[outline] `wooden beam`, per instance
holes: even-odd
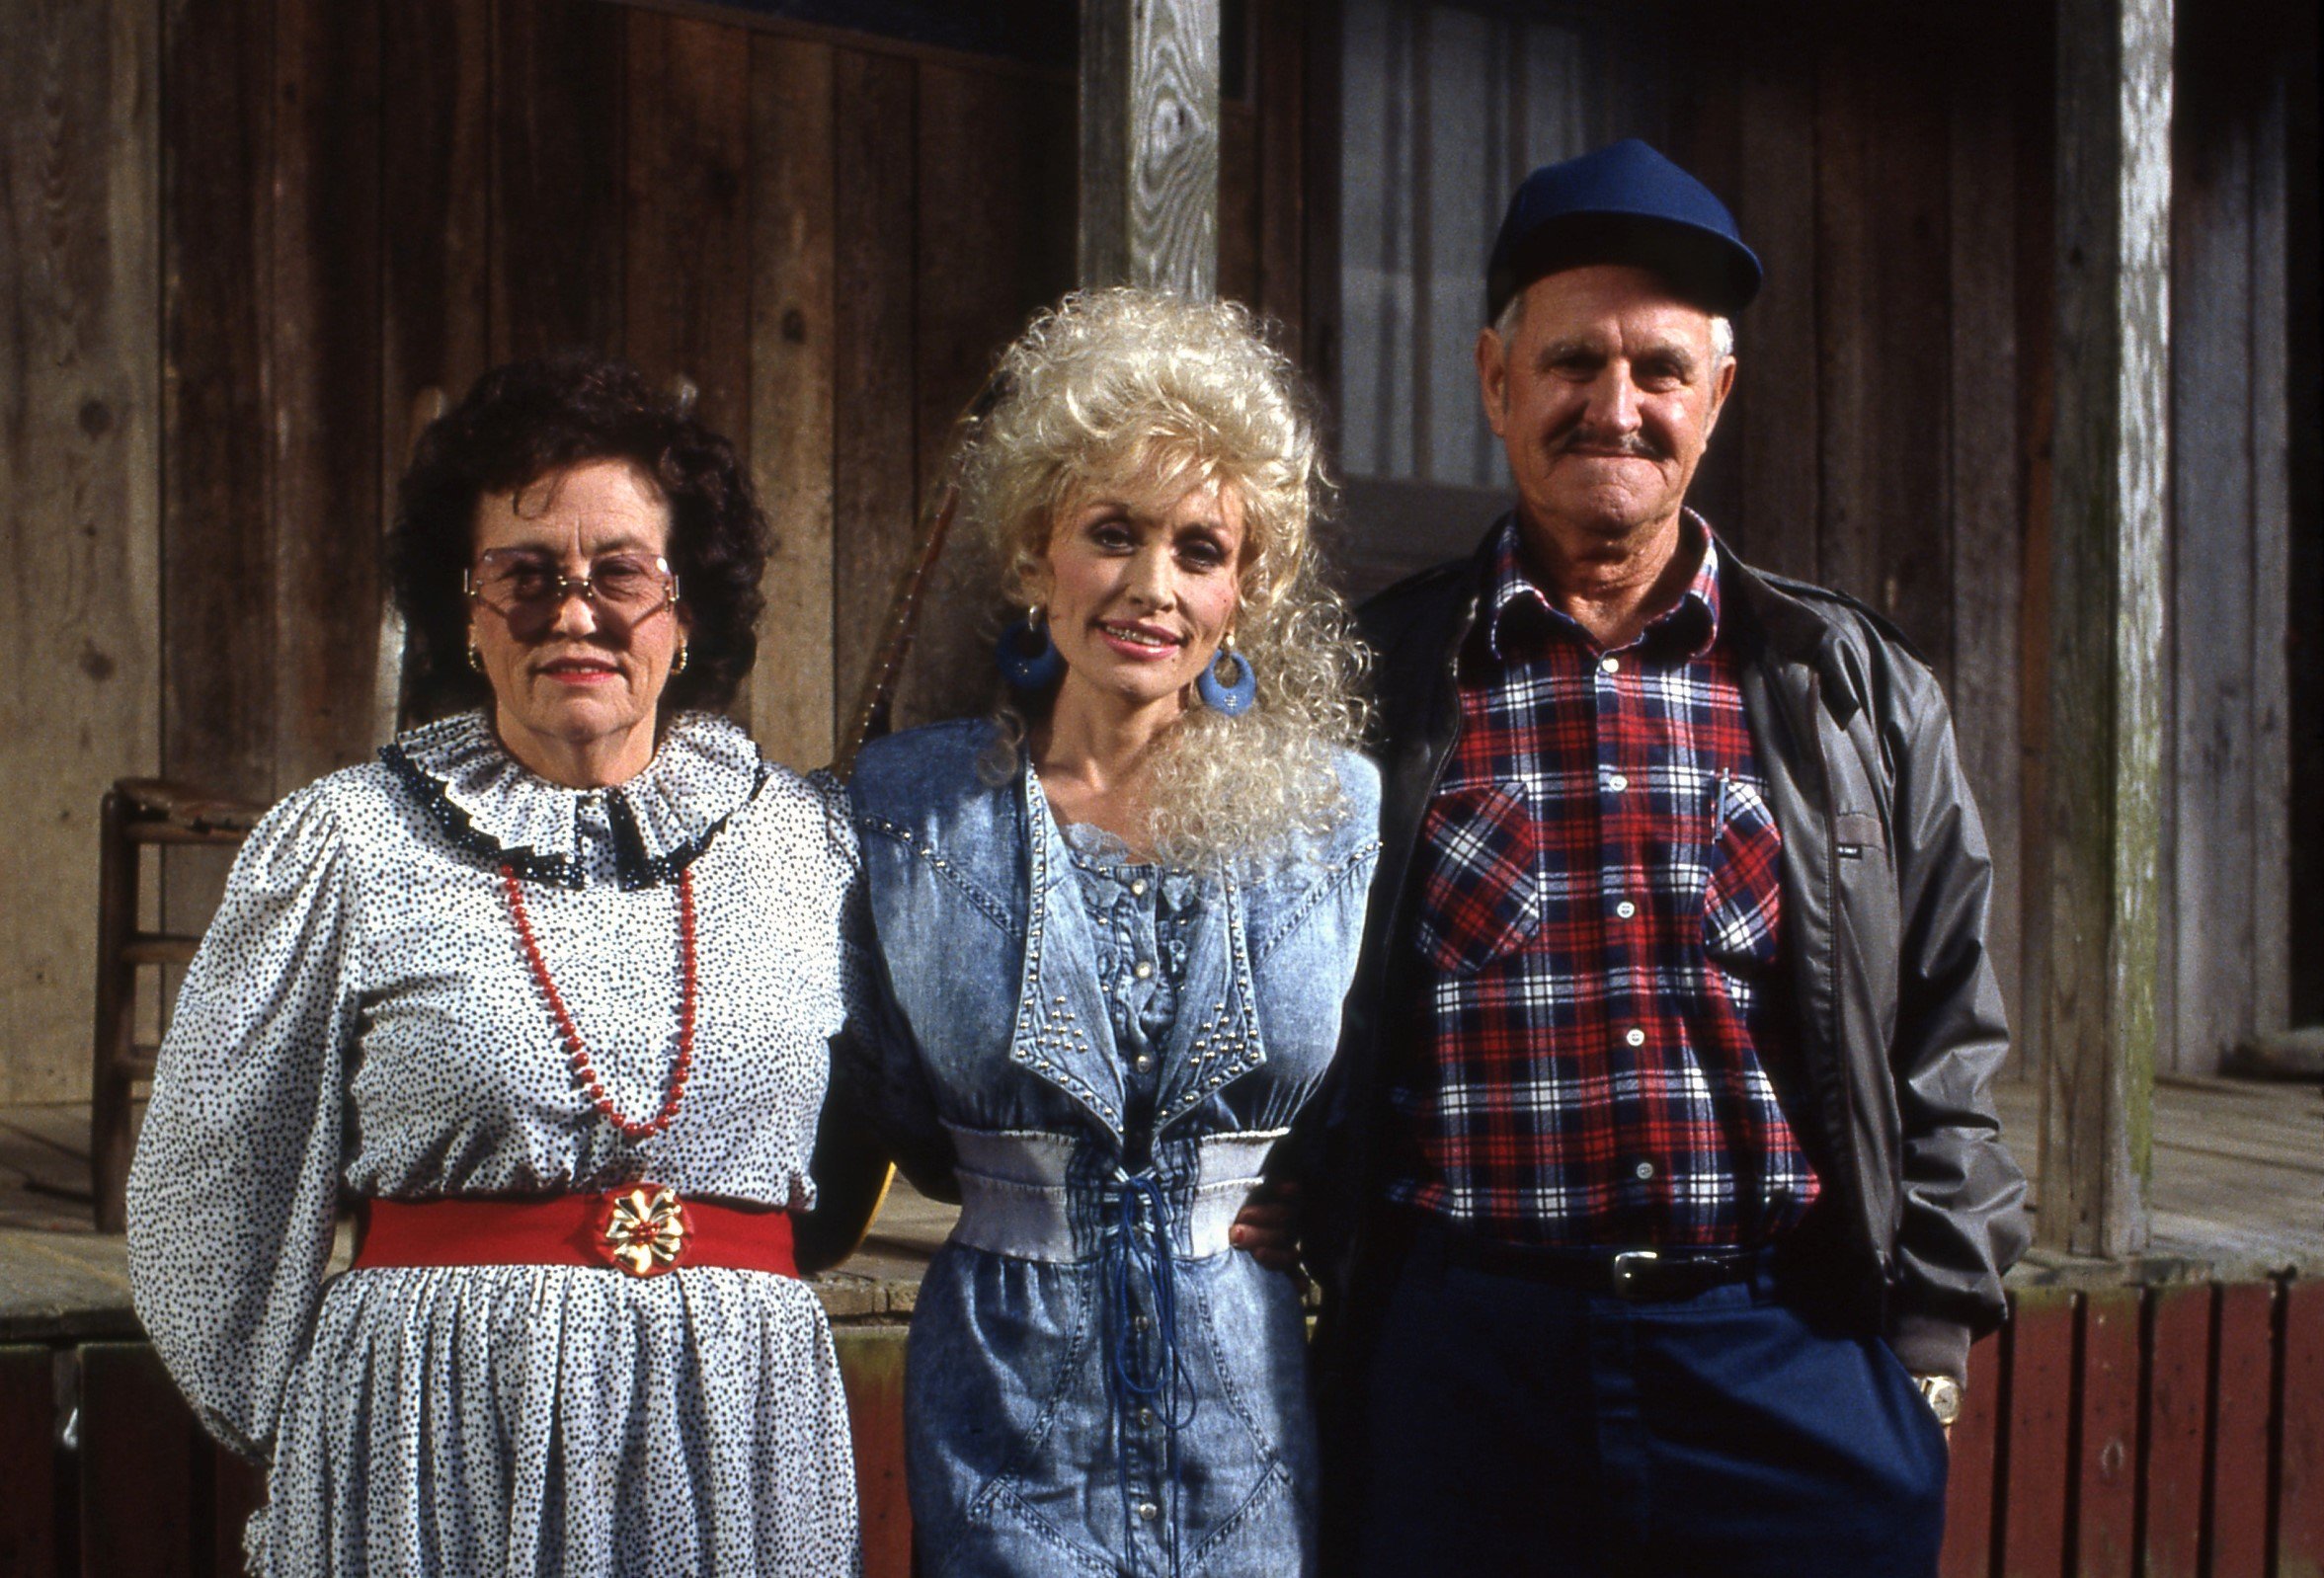
[[[2045,1246],[2113,1257],[2138,1252],[2146,1244],[2158,971],[2164,511],[2168,474],[2170,120],[2173,95],[2173,0],[2060,0],[2057,40],[2057,315],[2047,816],[2051,848],[2043,1043],[2045,1049],[2040,1238]]]
[[[1220,0],[1082,0],[1081,38],[1081,139],[1079,276],[1084,285],[1128,283],[1171,289],[1204,300],[1216,289],[1220,107],[1219,66]]]

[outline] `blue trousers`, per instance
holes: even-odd
[[[1363,1380],[1362,1440],[1343,1460],[1362,1479],[1355,1546],[1362,1578],[1538,1574],[1553,1578],[1933,1578],[1942,1534],[1948,1455],[1942,1429],[1884,1341],[1820,1322],[1787,1297],[1773,1271],[1670,1302],[1635,1302],[1445,1261],[1442,1236],[1425,1233],[1393,1275]]]

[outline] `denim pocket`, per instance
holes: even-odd
[[[1704,891],[1703,937],[1705,950],[1713,961],[1730,972],[1750,972],[1772,966],[1777,955],[1781,885],[1781,835],[1762,785],[1747,778],[1722,773],[1714,785],[1711,834]]]
[[[1541,919],[1540,828],[1517,793],[1494,783],[1441,793],[1431,805],[1421,833],[1426,861],[1415,930],[1419,949],[1440,971],[1467,976],[1522,947],[1536,931]]]

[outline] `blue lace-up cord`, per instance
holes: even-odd
[[[1125,1448],[1117,1451],[1117,1483],[1121,1496],[1126,1551],[1134,1532],[1126,1443],[1139,1406],[1156,1406],[1164,1425],[1166,1464],[1169,1481],[1169,1524],[1164,1536],[1171,1575],[1179,1573],[1180,1476],[1177,1434],[1193,1422],[1197,1403],[1188,1369],[1178,1343],[1169,1212],[1165,1193],[1152,1174],[1122,1178],[1116,1188],[1104,1247],[1105,1296],[1112,1327],[1111,1370],[1116,1398],[1118,1438]],[[1145,1290],[1155,1311],[1156,1363],[1149,1369],[1135,1325],[1135,1292]]]

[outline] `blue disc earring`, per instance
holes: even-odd
[[[1254,705],[1256,690],[1255,675],[1248,661],[1233,649],[1230,641],[1222,641],[1212,663],[1206,666],[1194,682],[1203,705],[1226,716],[1237,717],[1245,713]],[[1221,664],[1232,664],[1235,677],[1223,683],[1217,675]]]
[[[1050,688],[1061,679],[1066,666],[1036,608],[1004,630],[996,647],[996,662],[1006,684],[1013,690],[1032,693]]]

